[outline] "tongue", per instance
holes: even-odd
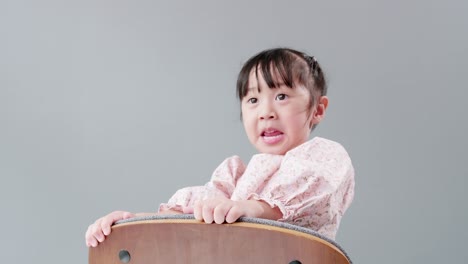
[[[275,130],[276,131],[272,131],[264,132],[264,136],[268,137],[280,135],[283,134],[279,131]]]
[[[276,132],[272,132],[264,133],[263,140],[266,144],[276,144],[280,142],[284,139],[284,134],[278,131],[274,131]]]

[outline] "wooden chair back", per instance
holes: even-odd
[[[326,264],[330,263],[339,264],[347,264],[351,263],[345,252],[334,242],[316,235],[299,231],[279,225],[279,226],[248,221],[238,222],[231,224],[206,224],[193,219],[161,218],[163,219],[135,219],[114,225],[111,233],[104,242],[97,247],[89,249],[89,264],[120,264],[124,263],[135,264],[160,263],[201,263],[205,264],[218,263],[226,264],[235,263],[267,263],[302,264],[317,263]],[[260,220],[269,223],[276,221]]]

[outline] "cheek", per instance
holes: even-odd
[[[241,108],[241,116],[243,122],[248,115],[248,111],[243,105]]]
[[[245,130],[247,133],[248,134],[254,133],[255,131],[256,126],[254,122],[251,121],[251,119],[246,118],[248,119],[244,119],[243,125]]]
[[[253,113],[251,109],[246,108],[242,107],[241,112],[242,121],[244,124],[244,125],[248,123],[252,122]]]
[[[301,134],[305,131],[309,131],[310,130],[311,118],[313,118],[306,113],[305,113],[297,115],[293,116],[292,116],[288,118],[288,126],[297,133]]]
[[[242,112],[241,118],[242,116],[242,122],[244,127],[246,131],[247,133],[248,131],[252,126],[252,122],[251,117],[248,113]]]

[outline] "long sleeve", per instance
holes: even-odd
[[[182,211],[184,207],[193,207],[194,203],[201,200],[223,196],[229,199],[234,190],[238,179],[244,173],[245,165],[238,156],[233,156],[223,161],[216,169],[213,173],[210,181],[203,186],[193,186],[180,189],[171,197],[167,203],[160,204],[159,211],[172,210],[183,212]]]
[[[284,216],[278,220],[293,224],[311,228],[328,237],[334,239],[342,216],[352,201],[354,194],[354,170],[350,159],[344,148],[335,142],[320,138],[314,139],[292,150],[285,155],[281,163],[279,170],[275,172],[260,192],[247,194],[246,199],[252,199],[265,201],[272,207],[278,207]]]

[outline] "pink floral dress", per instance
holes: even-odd
[[[279,221],[310,228],[329,238],[334,239],[341,219],[353,199],[354,193],[354,170],[350,159],[346,151],[340,144],[323,138],[316,137],[311,140],[289,151],[285,155],[257,154],[253,156],[247,166],[236,155],[223,161],[214,172],[210,181],[203,186],[189,187],[178,190],[167,203],[161,204],[159,210],[163,211],[168,209],[181,211],[185,207],[192,207],[196,201],[221,196],[234,200],[262,200],[272,207],[278,207],[282,213],[282,217]]]

